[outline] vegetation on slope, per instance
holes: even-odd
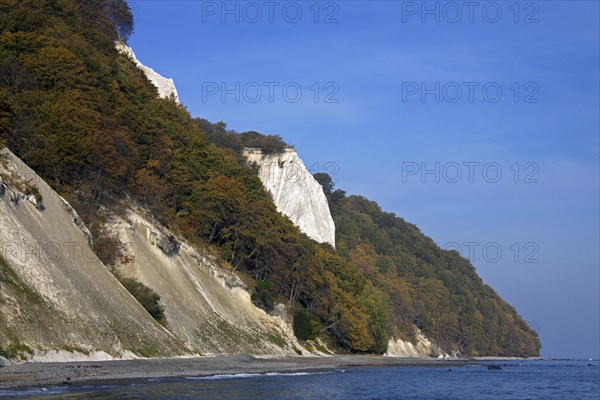
[[[159,221],[195,245],[211,248],[226,264],[256,282],[255,302],[268,310],[278,300],[296,310],[298,331],[310,338],[317,332],[327,337],[339,351],[384,353],[389,335],[411,338],[413,321],[430,335],[447,324],[450,328],[448,348],[460,347],[473,354],[538,354],[534,345],[524,350],[521,340],[504,340],[504,333],[515,325],[526,338],[537,339],[513,310],[480,282],[469,263],[446,251],[434,258],[436,246],[412,226],[381,212],[374,203],[327,190],[341,238],[339,255],[330,246],[317,244],[301,233],[287,218],[278,213],[268,193],[240,156],[243,146],[258,147],[276,154],[286,147],[280,137],[248,132],[239,135],[225,129],[225,125],[192,119],[186,109],[172,100],[158,98],[156,89],[133,63],[114,49],[114,40],[125,40],[133,28],[131,15],[124,0],[0,0],[0,140],[48,181],[56,191],[68,199],[93,232],[102,233],[100,206],[115,207],[116,201],[131,199],[149,209]],[[484,339],[463,333],[468,324],[481,327]],[[111,259],[111,241],[105,241],[101,247],[103,259]]]
[[[8,299],[14,296],[18,296],[21,303],[28,305],[27,309],[34,310],[36,315],[21,315],[21,318],[29,320],[36,318],[45,311],[45,304],[41,296],[22,281],[19,277],[0,254],[0,307],[10,307]],[[16,358],[25,360],[33,352],[29,347],[21,343],[19,336],[20,332],[8,323],[5,316],[0,313],[0,356],[10,359]]]
[[[489,286],[484,284],[469,261],[457,252],[444,250],[437,246],[432,239],[423,235],[417,227],[391,213],[385,212],[374,202],[360,196],[348,196],[341,190],[334,190],[331,178],[326,174],[314,174],[324,187],[336,225],[337,233],[336,247],[341,255],[358,268],[384,292],[388,294],[394,317],[410,321],[445,349],[475,355],[518,355],[523,356],[538,354],[540,347],[539,339],[511,306],[502,300]]]
[[[285,148],[292,147],[283,141],[280,135],[266,135],[253,131],[239,133],[233,130],[227,130],[224,122],[211,123],[205,119],[196,117],[195,121],[203,132],[205,133],[208,141],[220,147],[230,149],[237,155],[241,157],[243,152],[244,148],[260,148],[263,154],[279,154],[283,152]]]
[[[160,297],[157,293],[147,286],[133,278],[119,277],[120,282],[146,310],[154,319],[163,325],[167,324],[164,308],[160,303]]]

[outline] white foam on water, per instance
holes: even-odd
[[[50,387],[48,388],[45,387],[41,388],[33,388],[21,390],[0,390],[0,398],[5,397],[24,397],[44,395],[52,395],[63,394],[67,391],[67,387]]]
[[[328,374],[332,372],[293,372],[291,373],[250,373],[228,374],[219,374],[210,376],[198,377],[186,377],[187,380],[213,380],[230,379],[247,378],[262,377],[285,376],[304,376],[315,375]]]

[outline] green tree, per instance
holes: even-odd
[[[273,309],[276,299],[276,295],[274,289],[274,285],[272,281],[256,280],[255,283],[255,290],[251,297],[253,301],[256,305],[269,311]]]
[[[293,328],[295,336],[300,340],[311,340],[316,338],[316,334],[311,315],[307,311],[303,310],[299,310],[294,313],[293,324]]]
[[[133,278],[121,278],[120,282],[145,309],[155,320],[164,325],[166,324],[166,318],[164,309],[160,302],[160,297],[157,293],[147,286]]]
[[[132,33],[133,33],[134,25],[133,15],[127,1],[123,0],[105,0],[107,13],[114,27],[116,33],[119,40],[126,42]]]
[[[326,173],[316,173],[312,175],[314,176],[314,177],[317,181],[323,188],[323,190],[326,196],[330,196],[333,193],[334,185],[333,181],[330,175]]]

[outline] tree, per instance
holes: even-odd
[[[132,32],[133,34],[134,24],[133,15],[129,6],[125,0],[108,0],[106,4],[107,13],[113,24],[118,39],[126,43]]]
[[[253,302],[258,306],[268,311],[271,311],[275,305],[276,297],[274,289],[274,285],[272,281],[258,280],[255,281],[255,291],[251,297]]]
[[[166,318],[163,306],[160,303],[160,296],[153,290],[147,286],[133,278],[120,278],[121,283],[155,320],[164,325],[166,324]]]
[[[327,196],[331,195],[333,193],[334,185],[333,181],[330,175],[326,173],[317,173],[313,174],[313,176],[322,187],[325,194]]]
[[[14,135],[14,123],[15,113],[11,99],[9,94],[7,90],[1,87],[0,88],[0,148],[4,147],[9,139]]]
[[[14,95],[18,92],[24,90],[33,89],[35,86],[35,82],[32,73],[10,54],[0,54],[0,85],[5,87]]]
[[[76,55],[69,49],[63,46],[46,46],[39,50],[37,54],[27,58],[26,67],[31,69],[35,73],[35,77],[38,85],[46,89],[65,90],[71,90],[82,87],[89,79],[89,75],[86,67],[82,59]],[[25,76],[17,77],[15,76],[11,78],[12,85],[22,85],[29,79]],[[20,76],[26,73],[21,71]]]
[[[300,340],[310,340],[315,339],[316,335],[311,315],[307,311],[303,310],[299,310],[294,313],[293,324],[293,328],[295,336]]]
[[[288,146],[279,135],[264,135],[254,131],[249,131],[247,132],[240,133],[239,137],[244,147],[256,148],[260,148],[264,154],[281,154]]]

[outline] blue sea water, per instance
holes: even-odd
[[[17,392],[4,392],[0,396],[18,396],[22,398],[66,399],[202,399],[208,400],[239,399],[341,399],[345,400],[362,399],[428,399],[462,400],[467,399],[509,399],[513,400],[536,399],[591,399],[600,400],[600,365],[598,361],[545,361],[519,361],[501,362],[502,370],[489,370],[483,366],[471,366],[448,369],[441,367],[410,367],[370,368],[343,370],[320,373],[273,374],[253,375],[225,375],[203,378],[152,380],[145,384],[105,387],[82,387],[33,389]]]

